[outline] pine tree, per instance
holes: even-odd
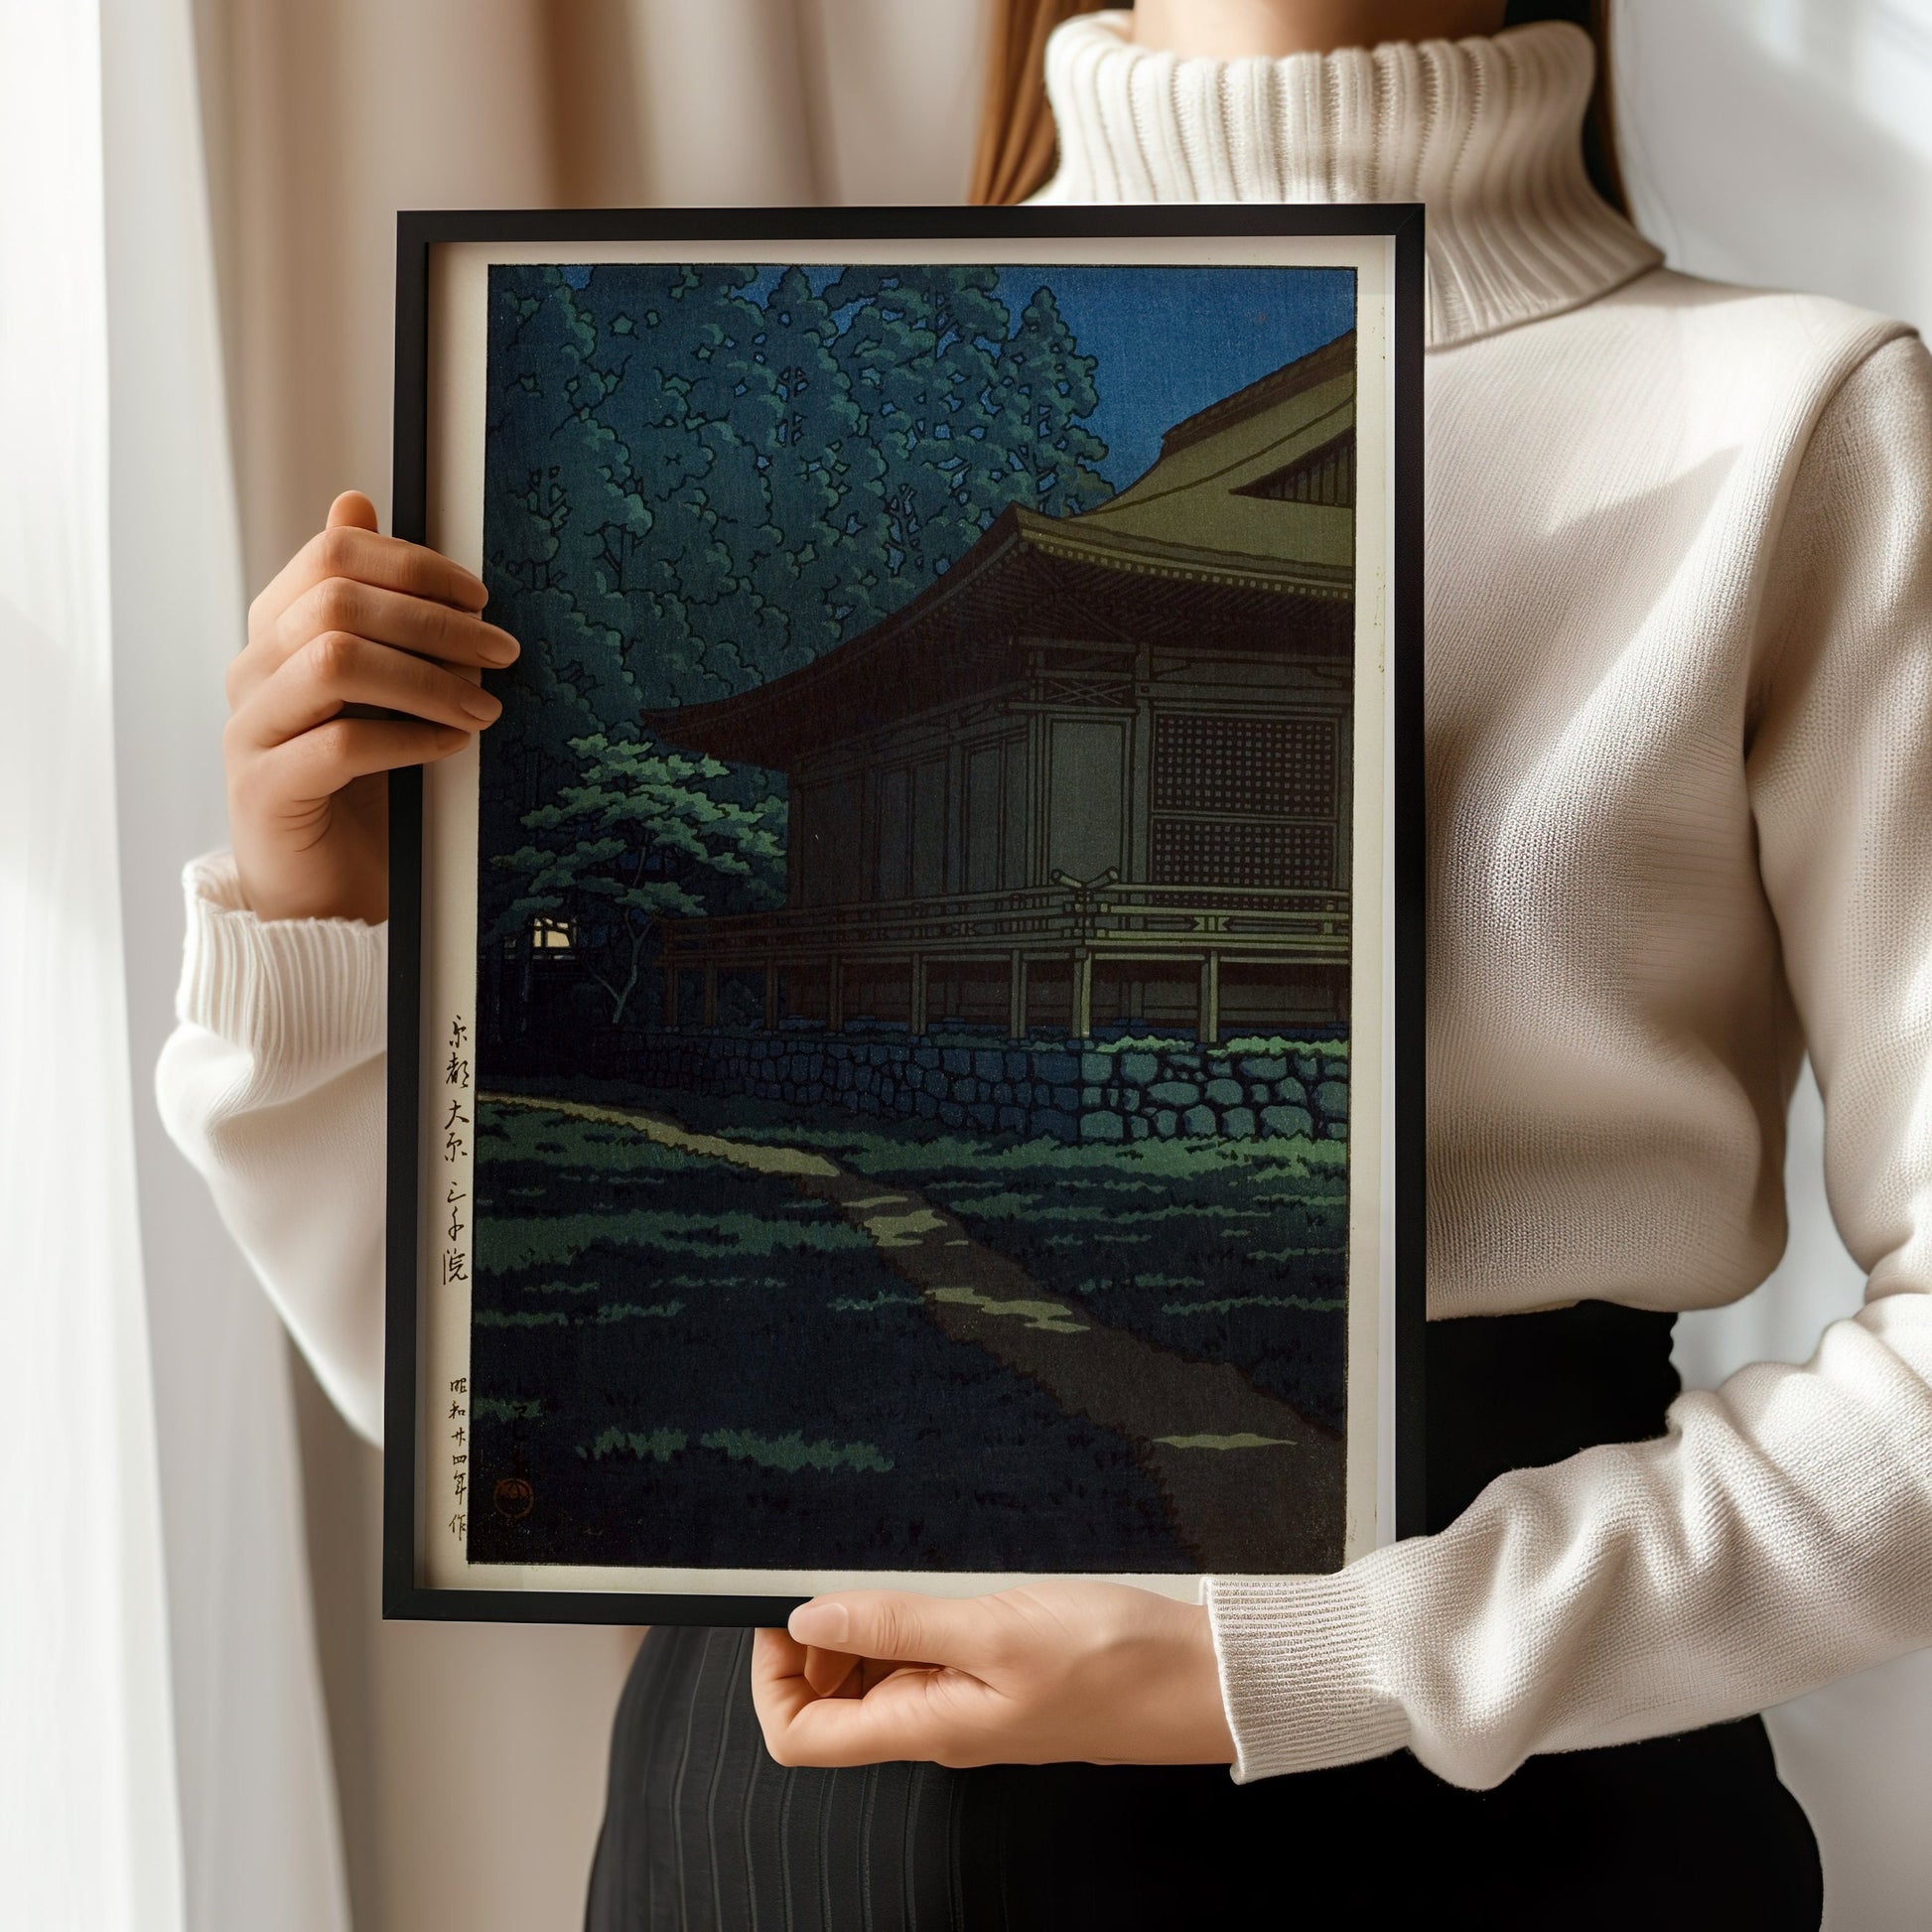
[[[1038,512],[1056,517],[1080,513],[1105,500],[1111,490],[1095,467],[1106,457],[1106,447],[1085,424],[1099,403],[1094,381],[1095,357],[1080,354],[1049,286],[1042,284],[1029,301],[1003,354],[1002,417],[996,442],[1027,486],[1018,499]]]

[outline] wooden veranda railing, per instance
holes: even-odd
[[[1091,1032],[1091,979],[1095,963],[1196,964],[1200,972],[1199,1033],[1210,1039],[1219,1035],[1219,976],[1224,963],[1346,965],[1350,943],[1348,894],[1331,890],[1123,884],[1108,875],[1086,883],[1063,876],[1050,886],[992,893],[952,895],[675,921],[666,926],[658,964],[663,975],[665,1025],[676,1025],[680,975],[703,973],[705,1025],[715,1025],[718,973],[761,973],[766,1026],[776,1025],[779,974],[804,969],[825,974],[828,1026],[843,1026],[843,981],[851,967],[903,967],[909,975],[911,1032],[926,1032],[925,986],[932,965],[1003,961],[1008,968],[1011,1033],[1025,1032],[1028,968],[1043,961],[1071,967],[1070,1033],[1080,1038]]]

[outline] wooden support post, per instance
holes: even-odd
[[[1010,953],[1009,970],[1009,1038],[1022,1038],[1028,1031],[1029,1010],[1028,991],[1028,963],[1026,955],[1016,948]]]
[[[667,962],[662,967],[662,1023],[665,1029],[674,1030],[678,1023],[678,972],[675,965]]]
[[[827,962],[827,1027],[830,1032],[842,1032],[844,1024],[844,993],[842,961],[836,955]]]
[[[1220,958],[1218,952],[1210,950],[1203,959],[1200,971],[1197,1038],[1204,1045],[1217,1043],[1220,1031]]]
[[[717,1022],[717,969],[715,964],[707,963],[703,972],[702,1026],[707,1030],[715,1029]]]
[[[1092,957],[1084,952],[1073,958],[1071,978],[1072,984],[1070,1035],[1075,1038],[1089,1038],[1091,1031]]]
[[[924,954],[914,954],[910,969],[909,1006],[908,1029],[913,1035],[923,1035],[927,1031],[927,969]]]
[[[762,1023],[766,1032],[776,1031],[780,1020],[778,966],[774,960],[767,959],[764,964],[762,986]]]

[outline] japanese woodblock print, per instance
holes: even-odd
[[[422,1004],[432,1417],[426,1436],[439,1578],[538,1588],[799,1589],[888,1575],[957,1588],[1038,1572],[1122,1576],[1186,1591],[1202,1574],[1328,1570],[1376,1539],[1380,1152],[1386,1076],[1381,975],[1386,816],[1380,629],[1362,621],[1364,509],[1389,475],[1381,362],[1365,377],[1355,267],[995,257],[885,261],[824,249],[716,259],[494,259],[472,275],[487,313],[470,383],[483,420],[470,541],[521,661],[487,680],[506,708],[478,751],[430,774],[426,853],[442,865]]]

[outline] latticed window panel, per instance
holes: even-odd
[[[1152,828],[1152,883],[1173,886],[1287,888],[1317,889],[1332,886],[1335,861],[1335,827],[1331,824],[1280,824],[1192,819],[1156,819]]]
[[[1336,735],[1332,720],[1170,715],[1156,718],[1153,803],[1156,811],[1208,813],[1264,817],[1332,815],[1336,808]]]

